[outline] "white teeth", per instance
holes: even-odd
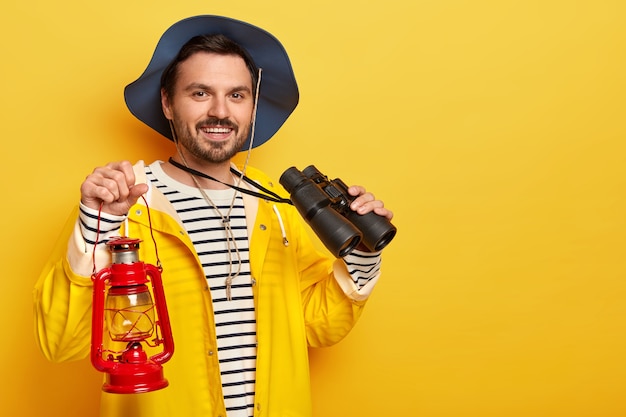
[[[231,129],[229,128],[205,128],[207,129],[202,129],[204,132],[209,133],[229,133]]]

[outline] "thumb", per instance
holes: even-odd
[[[148,191],[148,185],[144,183],[140,183],[132,186],[129,190],[129,194],[128,198],[129,202],[132,202],[132,204],[136,203],[139,198]]]

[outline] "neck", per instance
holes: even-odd
[[[226,184],[233,185],[233,177],[230,171],[230,161],[219,163],[198,163],[197,161],[189,160],[183,161],[179,155],[174,155],[170,158],[180,165],[188,167],[214,178],[220,182],[210,180],[199,176],[194,176],[202,188],[220,190],[229,188]],[[188,186],[196,187],[197,185],[191,174],[180,167],[174,165],[168,161],[162,165],[164,172],[174,179]]]

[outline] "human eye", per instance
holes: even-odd
[[[205,85],[197,83],[194,83],[189,85],[186,89],[186,94],[190,97],[195,100],[205,100],[210,97],[211,90]]]

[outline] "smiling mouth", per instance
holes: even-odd
[[[232,132],[236,131],[236,125],[230,120],[226,118],[225,119],[221,119],[213,117],[210,117],[198,123],[197,129],[204,134],[210,136],[214,139],[219,140],[224,139],[229,136]]]
[[[226,134],[230,133],[233,129],[232,128],[224,127],[206,127],[199,129],[203,132],[209,134]]]

